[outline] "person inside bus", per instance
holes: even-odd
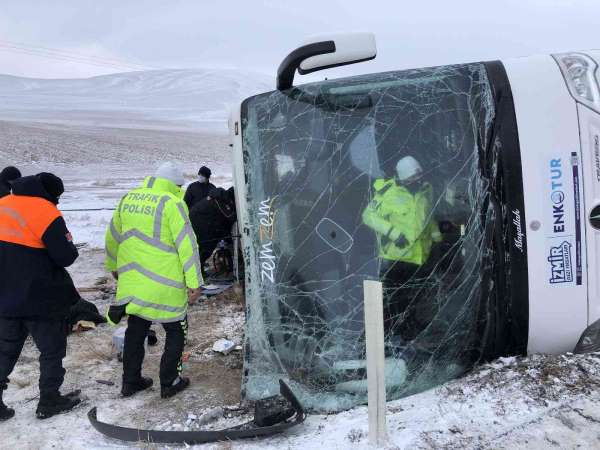
[[[423,179],[423,171],[419,162],[413,156],[405,156],[398,161],[395,168],[395,176],[387,179],[379,178],[373,182],[374,195],[362,214],[363,223],[375,232],[377,237],[378,257],[382,260],[381,269],[381,277],[386,287],[395,287],[386,302],[386,331],[394,333],[399,318],[412,303],[419,303],[415,297],[419,289],[417,280],[428,276],[429,269],[423,268],[427,265],[434,243],[442,242],[442,235],[432,213],[433,191],[431,184]]]

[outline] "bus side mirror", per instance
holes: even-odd
[[[277,77],[277,90],[283,90],[291,88],[296,70],[302,75],[325,69],[362,62],[374,59],[377,53],[374,33],[364,32],[354,32],[352,33],[343,33],[319,35],[308,38],[303,45],[292,52],[285,58],[279,67]]]

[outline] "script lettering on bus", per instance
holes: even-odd
[[[524,236],[522,229],[521,214],[519,209],[515,209],[512,211],[513,217],[513,223],[515,226],[515,232],[514,243],[516,248],[520,250],[521,254],[523,252]]]
[[[260,242],[259,259],[261,271],[261,281],[269,280],[271,283],[275,283],[276,260],[273,247],[273,240],[275,220],[276,213],[272,205],[277,197],[273,197],[261,201],[258,214],[259,220],[259,236]]]

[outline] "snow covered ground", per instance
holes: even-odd
[[[226,136],[212,133],[187,131],[131,129],[22,122],[0,121],[0,166],[11,164],[18,166],[25,175],[46,171],[51,171],[63,179],[66,190],[59,206],[64,212],[67,222],[77,243],[85,244],[93,248],[103,248],[104,232],[112,214],[111,210],[127,191],[141,184],[145,177],[153,174],[160,163],[169,160],[177,161],[183,169],[188,182],[195,181],[199,166],[208,165],[213,173],[211,180],[217,186],[229,187],[231,183],[231,150]],[[97,211],[80,211],[86,209],[104,209]]]
[[[494,448],[499,449],[597,448],[600,444],[600,415],[599,411],[600,355],[575,356],[566,355],[557,357],[505,358],[484,366],[469,376],[424,393],[387,403],[388,449],[464,449]],[[118,397],[120,367],[110,349],[110,329],[104,325],[99,330],[71,336],[66,366],[68,371],[65,389],[83,388],[86,403],[74,412],[49,419],[42,423],[33,418],[37,392],[35,384],[37,365],[32,345],[28,343],[7,394],[7,402],[17,408],[17,418],[1,425],[2,448],[45,449],[57,448],[98,449],[135,447],[150,448],[169,448],[155,445],[128,445],[102,437],[88,423],[85,414],[90,407],[97,406],[100,420],[125,425],[170,430],[212,429],[229,426],[248,419],[247,411],[237,409],[238,392],[234,381],[241,376],[239,355],[225,357],[210,355],[199,361],[193,355],[186,369],[194,384],[183,396],[166,401],[160,400],[156,389],[125,400]],[[340,414],[309,416],[306,422],[283,435],[267,439],[195,446],[200,449],[369,449],[366,407],[360,407]],[[219,299],[192,311],[192,323],[196,331],[191,346],[199,348],[218,335],[224,317],[242,317],[236,301]],[[160,346],[149,349],[145,371],[156,378]],[[212,326],[211,336],[198,336],[199,325]],[[114,386],[99,384],[97,380],[112,382]]]
[[[215,340],[224,337],[238,343],[242,341],[244,316],[239,297],[231,292],[193,307],[190,314],[189,360],[185,370],[194,384],[185,394],[166,401],[160,400],[157,388],[127,400],[119,397],[121,368],[111,347],[112,328],[104,325],[93,331],[72,335],[69,340],[65,389],[82,388],[85,404],[73,412],[41,422],[34,418],[37,396],[38,354],[31,342],[27,343],[5,396],[6,402],[17,410],[16,418],[0,425],[0,448],[33,449],[69,448],[73,449],[164,448],[152,445],[129,445],[104,438],[89,426],[85,413],[93,406],[97,406],[100,420],[124,425],[173,430],[199,429],[200,418],[207,419],[206,427],[225,427],[247,418],[247,410],[237,408],[240,399],[241,357],[238,351],[224,357],[208,350]],[[388,403],[388,449],[421,448],[600,448],[600,354],[580,356],[568,355],[501,359],[483,367],[463,378],[423,393]],[[188,181],[192,181],[199,166],[205,164],[213,169],[215,184],[227,186],[231,183],[230,150],[225,134],[179,128],[170,123],[155,127],[91,125],[65,121],[43,122],[29,118],[25,121],[0,121],[0,164],[16,164],[27,174],[52,170],[64,178],[67,191],[60,204],[76,241],[83,245],[80,258],[70,270],[84,297],[94,302],[104,313],[114,291],[114,285],[104,272],[102,247],[105,229],[113,208],[121,196],[154,171],[160,161],[171,159],[178,161],[185,167]],[[280,436],[262,440],[216,444],[196,447],[210,449],[369,449],[366,407],[360,407],[335,415],[310,415],[305,423]],[[148,348],[145,372],[157,381],[158,363],[164,342],[160,327],[156,327],[160,346]],[[89,208],[108,208],[100,211],[69,211]],[[223,410],[214,408],[224,405],[231,407]]]

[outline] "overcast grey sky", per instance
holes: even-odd
[[[258,71],[273,75],[282,58],[308,35],[322,32],[359,30],[373,31],[377,36],[378,54],[376,61],[337,70],[337,74],[358,73],[519,56],[600,47],[600,0],[440,0],[436,1],[318,0],[287,1],[263,0],[2,0],[0,8],[0,73],[47,78],[88,76],[137,68],[227,67]]]

